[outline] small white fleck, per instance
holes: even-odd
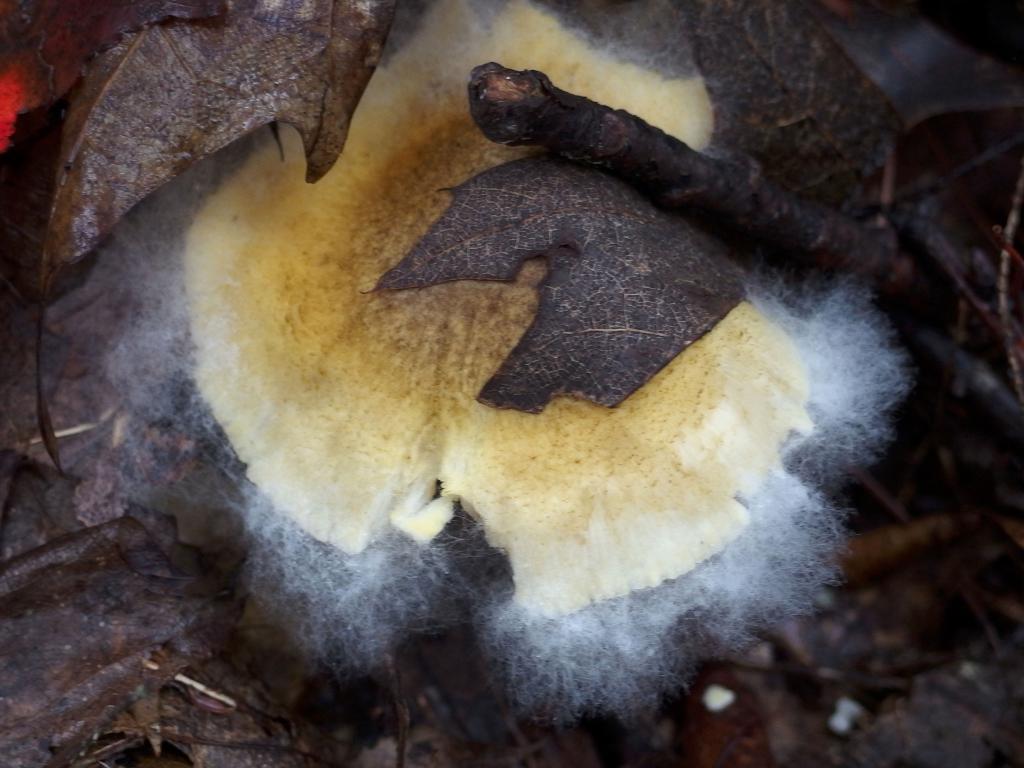
[[[978,676],[979,668],[977,664],[969,661],[965,661],[960,666],[958,671],[959,671],[960,676],[970,679],[974,679]]]
[[[735,701],[736,697],[734,691],[716,684],[712,684],[705,689],[702,697],[702,701],[707,710],[714,712],[720,712],[726,709]]]
[[[848,735],[853,729],[866,715],[867,711],[856,701],[844,696],[839,698],[836,702],[835,708],[828,721],[828,727],[834,733],[841,736]]]

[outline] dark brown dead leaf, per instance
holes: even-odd
[[[125,489],[113,477],[113,488],[105,487],[117,468],[105,462],[92,467],[94,473],[81,478],[59,472],[48,464],[38,463],[12,453],[0,452],[0,472],[9,471],[13,474],[6,489],[0,476],[0,561],[7,561],[76,531],[102,524],[126,515],[144,525],[149,536],[177,569],[188,575],[200,575],[204,572],[199,551],[178,541],[178,519],[132,503],[123,494]],[[210,571],[229,575],[234,565],[226,557]],[[216,578],[213,572],[205,574],[211,580]]]
[[[512,280],[527,259],[544,255],[548,265],[536,318],[494,376],[484,386],[477,399],[492,406],[538,412],[556,395],[570,394],[607,406],[617,405],[652,377],[686,347],[707,332],[744,297],[740,272],[721,243],[685,218],[659,210],[630,186],[602,172],[549,158],[528,158],[490,169],[454,189],[452,205],[409,254],[379,280],[378,289],[420,288],[453,280]]]
[[[63,95],[77,80],[87,59],[101,48],[115,42],[125,33],[168,18],[193,19],[209,17],[223,12],[226,0],[31,0],[18,2],[3,0],[0,4],[0,81],[8,84],[12,93],[17,93],[17,100],[0,98],[0,122],[4,122],[5,110],[23,112],[48,105]],[[0,152],[4,149],[5,135],[0,140]]]
[[[1020,727],[1020,715],[1024,710],[1024,667],[1019,656],[1001,665],[966,662],[919,675],[908,699],[900,701],[883,713],[867,731],[855,739],[841,764],[846,768],[894,768],[898,766],[928,766],[932,768],[988,768],[999,765],[1019,765],[1024,763],[1024,739]]]
[[[757,158],[774,180],[813,196],[839,201],[863,175],[881,164],[897,134],[930,114],[1024,104],[1024,79],[1018,70],[987,58],[963,45],[904,3],[891,3],[898,11],[882,11],[879,4],[849,0],[734,0],[726,4],[713,0],[688,0],[679,5],[695,61],[708,86],[715,109],[715,145],[727,151],[740,150]]]
[[[152,696],[147,696],[134,701],[125,715],[130,716],[139,730],[143,733],[150,748],[157,757],[161,756],[162,748],[162,742],[160,718],[159,694]]]
[[[950,542],[968,528],[973,521],[953,515],[936,515],[913,520],[907,523],[888,525],[853,538],[848,544],[848,548],[842,559],[842,567],[847,583],[854,587],[864,585],[881,576],[914,561],[925,550]]]
[[[715,145],[729,151],[741,151],[756,157],[774,180],[803,193],[834,200],[841,199],[868,168],[880,165],[901,124],[881,92],[855,67],[800,0],[736,0],[724,6],[717,0],[691,0],[682,4],[697,65],[707,83],[715,111]]]
[[[719,152],[740,152],[755,156],[773,180],[808,194],[834,200],[842,199],[865,169],[883,161],[886,148],[899,130],[899,121],[880,92],[862,75],[809,13],[807,5],[821,0],[648,0],[644,2],[552,2],[582,17],[590,34],[617,47],[640,36],[648,51],[657,51],[657,61],[672,71],[689,72],[695,67],[703,77],[713,103],[715,121],[713,143]],[[652,14],[661,23],[649,24]]]
[[[223,22],[170,24],[151,27],[129,37],[94,60],[70,106],[63,133],[60,176],[52,204],[44,252],[47,285],[61,265],[73,262],[91,250],[119,219],[142,198],[202,158],[258,127],[278,120],[295,126],[303,137],[308,163],[307,179],[317,181],[332,165],[344,144],[350,114],[376,64],[392,16],[394,0],[286,0],[272,4],[241,0],[232,4]]]
[[[1016,519],[1004,516],[995,516],[994,519],[999,526],[1016,544],[1019,548],[1024,549],[1024,522]]]
[[[921,0],[920,5],[923,12],[945,29],[979,50],[1017,66],[1021,64],[1021,55],[1024,50],[1024,5],[1014,0],[998,0],[978,4],[973,0]]]
[[[961,42],[926,18],[902,9],[885,10],[876,3],[849,2],[844,13],[831,12],[820,1],[812,4],[818,17],[849,57],[878,87],[898,114],[906,129],[936,114],[1019,106],[1024,104],[1024,71],[987,56]]]
[[[22,459],[13,471],[6,499],[0,500],[0,562],[6,561],[41,546],[54,539],[80,529],[82,525],[75,517],[72,499],[76,482],[49,466]]]
[[[947,629],[954,624],[957,607],[953,587],[945,582],[944,574],[937,574],[924,557],[921,561],[867,588],[837,591],[830,596],[834,603],[829,610],[808,618],[804,617],[786,622],[775,630],[777,644],[785,648],[786,655],[807,668],[854,671],[884,678],[895,677],[889,673],[907,662],[908,648],[921,655],[934,656],[949,652],[952,641]],[[887,685],[898,683],[896,679],[879,679],[867,681]]]
[[[325,765],[347,765],[347,745],[327,737],[307,722],[281,707],[269,697],[260,681],[215,658],[176,676],[159,690],[147,695],[113,721],[76,766],[95,766],[97,760],[115,761],[119,758],[147,761],[146,752],[157,754],[172,752],[163,748],[168,743],[188,758],[188,765],[201,768],[320,768]]]
[[[60,127],[51,127],[27,141],[17,145],[0,157],[0,277],[16,289],[23,299],[35,298],[39,274],[39,260],[45,235],[49,208],[59,161]],[[24,349],[31,349],[31,342]]]
[[[343,765],[345,756],[343,745],[329,740],[306,723],[289,716],[267,699],[258,683],[224,664],[207,665],[197,683],[238,703],[237,707],[221,710],[198,704],[195,690],[179,682],[161,692],[160,719],[163,738],[188,754],[197,768],[310,768],[326,764]]]
[[[3,449],[0,449],[0,511],[5,510],[13,479],[19,465],[21,458],[15,451]],[[0,516],[0,525],[4,521]],[[2,533],[0,533],[0,542],[2,542]]]
[[[0,621],[5,629],[0,635],[0,762],[6,765],[66,766],[97,731],[147,689],[152,690],[179,672],[190,660],[204,658],[220,646],[227,629],[234,624],[235,614],[230,601],[191,593],[192,581],[173,570],[164,554],[136,520],[123,518],[66,536],[8,561],[0,570]]]

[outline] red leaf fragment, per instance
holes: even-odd
[[[13,69],[0,73],[0,152],[6,150],[12,137],[17,116],[24,106],[24,90],[17,72]]]
[[[169,18],[188,19],[206,18],[224,12],[225,0],[29,0],[17,4],[0,2],[0,68],[4,73],[0,78],[0,152],[6,147],[4,129],[9,116],[52,103],[63,95],[77,80],[86,61],[99,50],[117,41],[123,34]],[[3,82],[9,78],[19,84],[15,110],[10,110],[12,103],[4,93]]]

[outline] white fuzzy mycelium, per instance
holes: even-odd
[[[213,192],[196,215],[185,239],[183,266],[160,285],[160,299],[125,338],[115,360],[136,366],[171,353],[153,340],[174,339],[175,361],[197,384],[199,411],[209,413],[244,466],[256,585],[279,597],[308,642],[352,667],[376,663],[407,633],[469,618],[496,673],[521,708],[557,717],[646,706],[682,681],[696,659],[739,646],[763,625],[808,608],[813,593],[832,576],[831,557],[842,533],[841,513],[821,489],[849,464],[871,461],[887,437],[889,416],[908,385],[903,358],[865,291],[843,281],[793,289],[765,278],[752,279],[747,300],[615,410],[560,397],[538,415],[487,408],[474,397],[530,323],[542,264],[528,264],[514,283],[455,282],[420,290],[369,293],[377,278],[401,258],[447,206],[450,188],[484,169],[523,155],[480,138],[466,114],[464,84],[470,67],[488,60],[546,71],[561,86],[635,113],[699,148],[711,139],[711,109],[700,78],[662,75],[598,48],[528,0],[510,0],[484,16],[465,0],[439,0],[375,76],[355,116],[345,151],[335,169],[316,185],[305,185],[301,148],[292,132],[284,132],[284,162],[267,140]],[[190,334],[191,355],[178,354],[183,335]],[[210,433],[205,417],[189,419]]]

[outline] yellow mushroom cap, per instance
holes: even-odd
[[[465,79],[472,66],[488,60],[543,70],[566,89],[630,111],[697,147],[707,144],[711,127],[710,103],[700,80],[671,78],[616,59],[564,28],[555,17],[522,0],[513,0],[485,24],[464,0],[441,0],[425,15],[416,34],[376,72],[353,120],[346,148],[337,166],[318,185],[305,185],[301,146],[291,131],[283,134],[285,161],[268,141],[207,200],[188,233],[185,261],[198,385],[257,487],[314,537],[354,554],[396,529],[419,541],[429,541],[446,525],[456,498],[480,522],[489,542],[509,555],[518,603],[543,613],[560,614],[682,575],[726,546],[748,523],[748,513],[736,497],[751,493],[780,462],[780,448],[791,431],[809,431],[807,377],[794,345],[782,330],[745,301],[615,410],[568,398],[555,399],[540,415],[488,408],[474,398],[533,319],[543,264],[529,263],[514,283],[455,282],[418,290],[369,293],[378,278],[411,248],[449,203],[448,188],[524,152],[489,144],[473,127],[465,107]],[[438,480],[444,495],[434,500]]]

